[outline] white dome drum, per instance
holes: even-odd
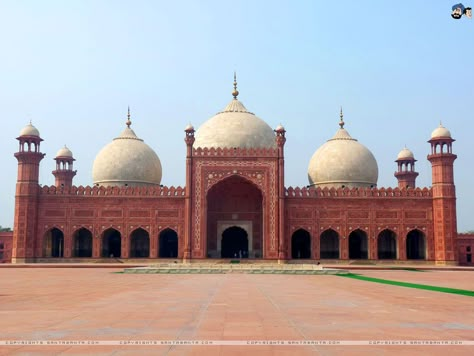
[[[127,126],[120,136],[116,138],[99,152],[94,162],[92,172],[94,185],[115,186],[135,186],[160,185],[162,176],[162,169],[160,160],[156,153],[141,139],[137,137],[135,133],[130,127],[130,120],[127,120]]]
[[[310,161],[308,169],[308,178],[310,184],[320,187],[336,188],[343,187],[376,187],[378,178],[378,166],[374,156],[366,147],[350,136],[348,132],[343,128],[342,113],[341,114],[341,128],[336,132],[335,136],[324,144],[315,152]]]

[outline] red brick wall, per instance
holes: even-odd
[[[9,231],[11,232],[0,232],[0,263],[11,263],[12,251],[13,235],[13,231]]]
[[[457,243],[459,263],[461,265],[467,265],[474,266],[474,233],[460,233],[457,237]],[[470,254],[470,259],[469,257]]]

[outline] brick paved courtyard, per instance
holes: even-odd
[[[256,275],[242,274],[196,275],[139,275],[114,273],[124,269],[104,268],[0,268],[0,322],[1,340],[277,340],[474,340],[474,298],[465,296],[388,285],[329,275]],[[340,355],[393,354],[410,355],[417,353],[465,355],[474,353],[474,346],[165,346],[104,346],[0,346],[0,355],[222,355],[257,354],[280,355]],[[474,271],[358,271],[361,275],[400,281],[474,290]]]

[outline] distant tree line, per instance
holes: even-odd
[[[13,230],[9,227],[4,227],[0,225],[0,232],[10,232]]]

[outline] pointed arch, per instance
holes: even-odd
[[[360,229],[357,229],[352,231],[349,235],[349,259],[368,259],[368,237],[366,232]]]
[[[86,228],[82,227],[73,233],[73,249],[72,253],[73,257],[92,257],[93,241],[92,232]]]
[[[406,238],[406,247],[407,259],[414,259],[421,260],[426,259],[426,239],[425,234],[421,231],[417,229],[412,229],[414,230],[409,231]]]
[[[222,234],[221,247],[221,258],[248,258],[248,251],[249,243],[248,234],[246,230],[238,226],[231,226],[224,230]]]
[[[207,239],[206,243],[207,251],[207,256],[220,259],[223,254],[221,242],[222,240],[223,226],[226,224],[225,229],[234,225],[244,229],[247,234],[248,244],[248,257],[252,257],[259,258],[263,256],[264,248],[264,217],[263,210],[264,202],[262,189],[254,182],[246,177],[237,174],[233,174],[217,181],[211,186],[206,195],[206,206],[205,217],[207,225]]]
[[[339,234],[335,230],[331,229],[327,229],[321,233],[320,238],[320,259],[340,259],[339,240]]]
[[[49,257],[62,258],[64,255],[64,233],[59,228],[55,227],[46,231],[43,240],[43,257]]]
[[[310,233],[306,230],[301,228],[297,230],[292,234],[291,243],[291,255],[293,259],[309,259],[312,257],[311,252],[311,237]]]
[[[166,228],[160,232],[158,239],[159,241],[159,258],[174,258],[178,257],[178,235],[176,231],[170,228]]]
[[[387,229],[383,229],[379,234],[377,240],[377,259],[397,259],[397,236],[393,230]]]
[[[141,228],[136,228],[130,235],[130,254],[129,254],[131,258],[137,258],[150,257],[150,242],[149,233],[145,229]]]
[[[107,228],[102,234],[102,257],[110,257],[121,258],[121,247],[122,243],[121,238],[122,237],[120,232],[114,228]]]

